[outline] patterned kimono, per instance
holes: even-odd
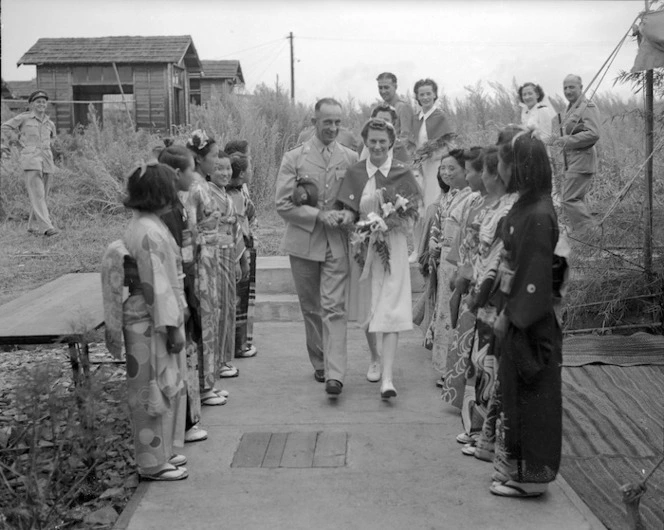
[[[493,325],[498,314],[504,306],[504,295],[499,291],[500,278],[500,267],[503,258],[504,246],[500,233],[501,223],[517,199],[518,193],[504,194],[495,205],[487,210],[480,227],[480,248],[473,265],[476,295],[476,303],[478,307],[475,338],[471,360],[471,364],[475,377],[475,399],[469,410],[473,424],[481,418],[482,429],[476,445],[479,450],[494,452],[495,426],[497,417],[496,396],[498,385],[498,351],[493,331]]]
[[[504,279],[500,288],[508,295],[504,314],[510,319],[506,335],[500,346],[499,384],[496,399],[500,411],[497,422],[494,468],[511,480],[522,483],[546,483],[554,481],[560,465],[562,438],[562,397],[561,386],[562,334],[554,312],[553,253],[558,237],[558,226],[550,195],[519,199],[507,215],[502,226],[502,236],[507,254],[506,263],[512,273],[511,281]]]
[[[462,412],[462,420],[465,432],[469,434],[478,432],[484,424],[497,375],[497,362],[493,345],[493,325],[498,311],[502,308],[497,290],[498,269],[503,249],[503,244],[497,231],[500,223],[517,199],[517,194],[505,194],[494,204],[482,209],[474,223],[477,227],[477,247],[471,258],[472,271],[473,276],[469,295],[477,308],[474,312],[476,317],[473,329],[472,351],[468,352]],[[492,291],[495,295],[490,298]]]
[[[457,268],[457,278],[463,278],[470,283],[469,291],[465,293],[459,304],[457,321],[456,326],[451,333],[446,369],[443,375],[442,396],[443,400],[462,410],[462,422],[469,433],[468,420],[463,404],[466,390],[467,372],[475,331],[476,311],[471,306],[473,287],[472,281],[473,277],[472,260],[476,254],[479,246],[479,222],[484,211],[484,198],[478,193],[471,193],[459,206],[459,216],[458,227],[455,240],[451,247],[446,260]]]
[[[184,442],[186,396],[183,376],[186,362],[184,349],[178,353],[169,353],[167,349],[167,327],[183,327],[185,303],[182,279],[183,275],[179,248],[163,222],[155,214],[134,212],[134,216],[125,233],[124,240],[129,255],[135,260],[139,281],[130,287],[130,295],[124,303],[123,318],[123,328],[127,357],[127,382],[129,409],[131,414],[136,462],[139,468],[149,468],[165,464],[173,453],[173,447],[182,447]]]
[[[200,387],[201,394],[213,389],[216,379],[216,369],[220,356],[220,321],[219,282],[220,271],[219,254],[219,225],[220,213],[211,195],[210,186],[198,173],[185,197],[184,203],[190,220],[197,232],[196,239],[197,251],[195,261],[195,291],[199,306],[200,336],[198,340],[198,360]]]
[[[432,223],[430,231],[429,250],[430,254],[438,256],[437,287],[436,306],[429,333],[433,344],[432,360],[434,368],[442,374],[446,370],[448,348],[451,334],[451,324],[449,304],[451,295],[449,284],[455,267],[446,260],[452,242],[456,233],[463,202],[472,192],[469,187],[460,190],[456,189],[450,191],[441,197],[437,213]]]
[[[227,192],[234,205],[239,224],[238,236],[236,241],[235,258],[239,260],[243,252],[249,249],[250,257],[250,273],[248,278],[244,280],[238,280],[236,284],[236,294],[237,298],[236,317],[235,346],[237,353],[252,345],[253,337],[253,306],[252,301],[255,301],[256,250],[253,243],[252,226],[255,222],[255,207],[248,194],[246,185],[233,187],[227,187]]]
[[[184,283],[184,291],[189,311],[189,318],[185,321],[186,351],[187,430],[200,421],[201,414],[200,387],[198,361],[198,341],[200,334],[199,305],[195,290],[195,263],[193,259],[194,253],[192,235],[193,231],[184,205],[179,199],[171,208],[160,215],[160,219],[164,222],[180,248],[183,261]]]
[[[218,295],[220,313],[219,340],[220,355],[216,369],[220,371],[222,364],[231,362],[235,354],[235,342],[236,298],[236,260],[235,247],[238,236],[239,228],[238,221],[233,202],[225,190],[213,184],[209,184],[212,198],[220,214],[218,233],[218,260],[219,264]]]

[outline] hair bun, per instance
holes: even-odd
[[[163,141],[165,147],[167,148],[171,147],[174,143],[174,140],[171,138],[164,138]]]

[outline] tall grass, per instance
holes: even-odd
[[[645,277],[643,269],[644,198],[643,179],[641,174],[597,233],[592,245],[573,244],[574,273],[568,300],[568,322],[589,320],[591,312],[602,315],[601,324],[608,325],[622,320],[627,305],[615,302],[636,294],[657,289],[662,266],[661,250],[664,246],[662,203],[664,182],[655,178],[654,276]],[[152,148],[162,143],[162,135],[132,129],[121,120],[108,121],[103,127],[93,113],[89,126],[73,135],[60,134],[55,144],[59,157],[53,181],[51,209],[59,224],[80,225],[81,220],[94,223],[96,219],[121,218],[126,215],[121,205],[126,176],[136,161],[149,158]],[[190,125],[177,131],[173,139],[183,143],[193,128],[204,128],[222,145],[233,139],[246,139],[251,147],[253,174],[250,190],[256,203],[259,218],[270,224],[267,238],[274,239],[282,226],[274,211],[275,180],[283,153],[294,146],[301,130],[308,125],[313,114],[312,105],[291,104],[287,92],[261,85],[251,95],[219,94],[206,106],[192,108]],[[625,101],[609,94],[594,96],[602,117],[602,136],[598,144],[599,166],[589,198],[591,208],[600,220],[644,162],[644,122],[642,104],[635,98]],[[506,124],[519,122],[521,112],[516,104],[516,88],[493,83],[466,86],[466,96],[453,100],[441,93],[438,102],[457,132],[462,146],[495,144],[498,132]],[[9,156],[3,158],[0,192],[6,216],[14,220],[26,220],[29,206],[18,165],[18,151],[13,147]],[[350,99],[342,102],[344,124],[358,135],[372,105]],[[656,143],[661,139],[664,128],[664,105],[660,102],[656,110]],[[661,150],[654,155],[655,176],[662,174],[664,157]],[[562,177],[561,157],[554,152],[554,166],[558,185]],[[567,103],[558,96],[551,101],[557,112],[564,112]],[[264,248],[266,252],[277,252],[275,242],[267,241]],[[605,305],[585,309],[584,304],[605,300]],[[11,115],[3,106],[3,121]]]

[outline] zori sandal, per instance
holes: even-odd
[[[187,458],[185,455],[179,454],[173,454],[169,460],[168,459],[168,463],[177,467],[181,467],[187,464]]]
[[[528,498],[541,496],[547,489],[548,484],[530,483],[517,483],[513,481],[503,482],[494,481],[489,489],[492,494],[505,497],[522,498]]]
[[[210,406],[216,406],[223,405],[227,402],[227,398],[218,394],[213,391],[209,391],[208,393],[201,395],[201,405]]]
[[[239,376],[239,369],[236,367],[228,363],[225,363],[221,366],[219,376],[222,378],[231,378]]]
[[[153,473],[144,473],[139,471],[139,476],[141,480],[152,481],[174,481],[186,479],[188,476],[188,472],[186,468],[182,467],[177,467],[169,464],[168,467]]]

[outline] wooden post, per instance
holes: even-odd
[[[115,62],[112,63],[117,81],[121,94],[122,98],[132,129],[136,129],[126,100],[118,70]]]
[[[644,267],[646,274],[649,278],[652,276],[652,241],[653,219],[653,159],[654,139],[653,134],[654,124],[653,101],[653,70],[646,70],[645,81],[645,152],[646,159],[645,176],[645,202],[644,215],[645,219],[644,228]],[[650,8],[650,0],[645,0],[645,12],[647,13]]]
[[[293,41],[294,39],[292,31],[289,35],[290,45],[290,59],[291,81],[291,102],[294,103],[295,101],[295,90],[294,67],[294,46]]]

